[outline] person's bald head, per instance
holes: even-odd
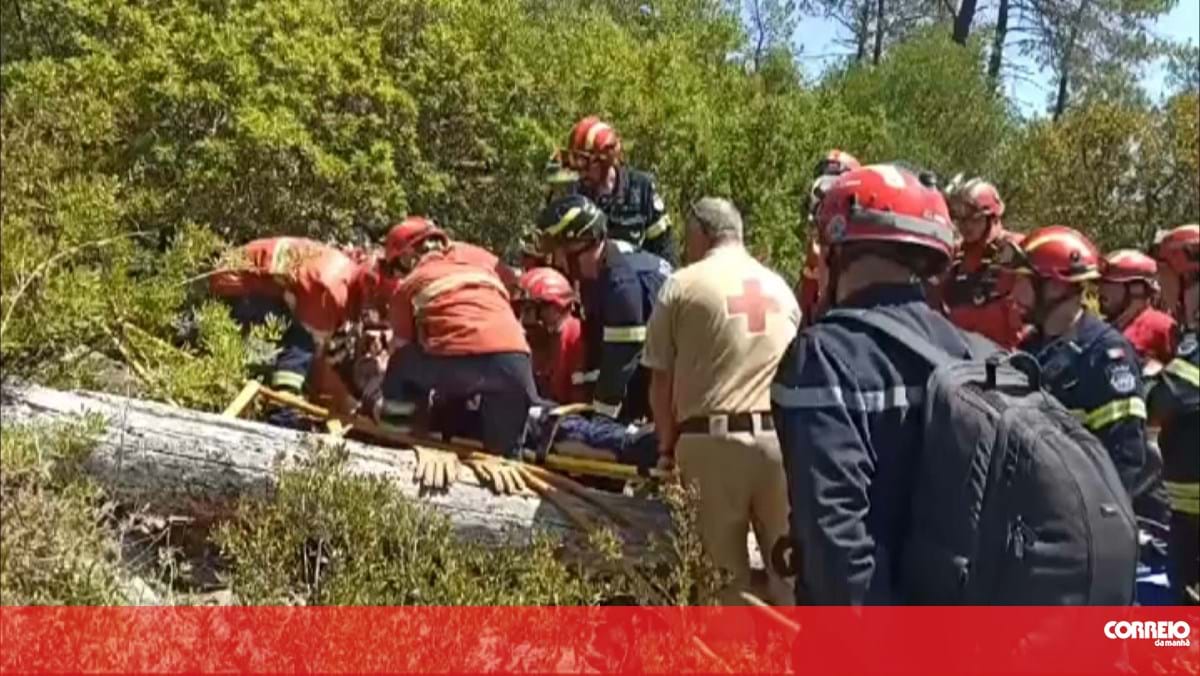
[[[740,213],[730,200],[714,197],[704,197],[694,203],[691,208],[686,226],[685,252],[689,263],[701,259],[711,248],[727,244],[741,244],[743,240],[743,221]]]

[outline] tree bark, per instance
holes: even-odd
[[[955,17],[952,36],[954,42],[965,46],[969,37],[970,31],[977,8],[977,0],[963,0]]]
[[[1003,53],[1008,28],[1009,0],[1000,0],[998,7],[997,20],[991,53],[989,57],[988,75],[994,86],[999,87]]]
[[[206,521],[230,515],[239,499],[269,497],[280,469],[293,465],[310,453],[322,436],[108,394],[57,391],[39,386],[5,386],[0,407],[5,426],[20,421],[68,421],[89,413],[102,415],[107,423],[84,467],[116,499],[166,514],[188,514]],[[449,518],[458,536],[490,545],[528,543],[537,530],[559,534],[570,551],[586,553],[583,544],[587,534],[554,505],[534,497],[498,496],[479,484],[473,472],[463,467],[458,481],[444,494],[422,497],[412,477],[417,462],[413,451],[346,441],[346,469],[353,474],[387,478],[407,498],[420,501]],[[662,503],[593,490],[591,496],[621,515],[637,528],[612,527],[625,541],[631,554],[644,553],[650,532],[666,533],[671,523]],[[576,511],[595,516],[596,523],[605,523],[598,510],[577,497],[559,493]]]
[[[1066,56],[1062,61],[1060,68],[1056,98],[1054,107],[1052,113],[1053,120],[1057,121],[1065,111],[1068,102],[1069,92],[1070,62],[1070,57]],[[1069,48],[1066,53],[1069,55],[1071,51]]]
[[[867,48],[867,44],[870,37],[871,11],[869,0],[863,0],[857,15],[856,53],[855,60],[856,63],[862,63],[866,56]]]
[[[1073,16],[1068,28],[1067,42],[1064,46],[1059,69],[1058,88],[1052,118],[1057,121],[1065,111],[1069,101],[1071,68],[1073,67],[1074,52],[1078,45],[1084,19],[1090,7],[1090,0],[1081,0],[1079,7]]]
[[[873,64],[878,65],[881,59],[883,47],[884,28],[885,18],[885,0],[877,0],[874,43]]]

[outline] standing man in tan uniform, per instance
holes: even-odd
[[[716,564],[734,576],[722,596],[723,603],[741,603],[739,592],[749,590],[750,572],[747,544],[747,526],[752,524],[770,576],[769,601],[789,604],[792,594],[788,581],[771,568],[769,553],[777,540],[787,535],[789,511],[785,473],[770,410],[770,386],[782,355],[796,333],[801,317],[797,301],[786,281],[751,257],[743,245],[743,224],[738,210],[727,199],[703,198],[692,207],[686,230],[686,255],[691,264],[673,274],[665,283],[648,324],[642,363],[652,372],[651,404],[662,456],[676,458],[683,481],[700,486],[699,520],[705,548]]]

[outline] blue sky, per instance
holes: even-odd
[[[816,75],[833,59],[840,55],[849,53],[848,48],[837,45],[834,40],[845,36],[840,33],[837,24],[819,17],[807,17],[800,23],[795,35],[795,43],[802,51],[802,61],[807,72]],[[1180,0],[1174,10],[1155,23],[1154,31],[1158,36],[1184,42],[1200,42],[1200,0]],[[1038,114],[1044,112],[1048,93],[1052,90],[1052,84],[1048,74],[1042,73],[1031,82],[1008,82],[1007,92],[1025,114]],[[1162,64],[1153,64],[1145,69],[1142,80],[1151,97],[1157,99],[1164,87],[1165,70]]]

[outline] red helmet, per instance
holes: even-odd
[[[1184,276],[1200,272],[1200,225],[1192,224],[1177,227],[1171,230],[1158,233],[1154,249],[1154,257],[1175,273]]]
[[[831,150],[818,162],[813,175],[817,177],[824,176],[834,176],[842,174],[849,171],[861,168],[860,162],[853,156],[848,153],[837,149]]]
[[[915,174],[892,165],[870,165],[841,175],[825,194],[818,212],[817,221],[821,243],[829,246],[853,242],[879,241],[920,247],[938,254],[942,268],[949,263],[955,251],[955,234],[944,199],[938,190],[923,185]]]
[[[1093,243],[1076,230],[1065,226],[1048,226],[1036,230],[1027,235],[1017,251],[1015,259],[1009,261],[1009,266],[1019,273],[1071,283],[1077,283],[1100,278],[1101,255]]]
[[[390,230],[387,236],[385,246],[385,260],[390,261],[413,252],[420,243],[433,236],[446,237],[445,233],[430,219],[418,216],[410,216]]]
[[[1005,207],[997,189],[993,184],[980,178],[974,178],[964,181],[960,175],[952,179],[946,190],[946,198],[952,214],[957,221],[977,216],[1002,217],[1005,211]]]
[[[568,138],[566,163],[570,168],[579,169],[585,168],[590,160],[599,159],[614,165],[619,161],[622,147],[620,138],[613,127],[596,116],[588,116],[579,121],[572,129]]]
[[[1152,285],[1157,284],[1157,263],[1153,258],[1139,251],[1132,249],[1122,249],[1110,253],[1105,258],[1101,267],[1101,280],[1108,282],[1122,283],[1140,281]]]
[[[527,271],[522,274],[519,281],[519,299],[553,304],[563,308],[570,307],[576,300],[575,292],[567,278],[555,269],[548,267],[539,267]]]

